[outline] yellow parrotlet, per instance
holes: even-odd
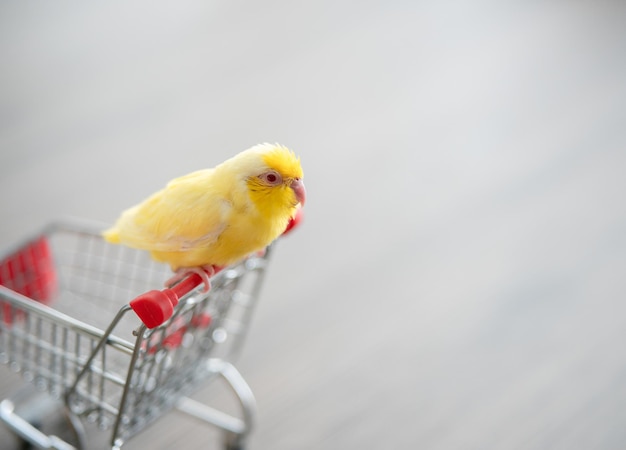
[[[291,150],[278,144],[260,144],[242,152],[211,169],[200,170],[170,181],[165,188],[155,193],[139,204],[123,212],[113,227],[103,233],[104,238],[109,242],[149,251],[154,260],[167,263],[179,274],[170,281],[174,282],[191,272],[198,273],[209,287],[207,271],[212,274],[212,267],[230,265],[267,246],[284,231],[289,221],[304,204],[306,195],[300,161]]]

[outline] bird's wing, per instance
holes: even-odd
[[[154,251],[182,251],[208,246],[214,243],[227,226],[231,205],[219,192],[212,182],[212,168],[189,174],[171,181],[163,190],[157,192],[140,204],[124,212],[116,225],[120,241],[132,247]]]

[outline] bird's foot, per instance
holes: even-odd
[[[171,287],[181,281],[188,276],[192,274],[197,274],[202,280],[204,284],[203,292],[205,293],[209,291],[211,287],[210,279],[215,273],[215,268],[211,265],[204,265],[206,266],[194,267],[185,267],[177,269],[174,275],[165,282],[165,287]]]

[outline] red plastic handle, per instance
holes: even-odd
[[[300,224],[303,218],[303,215],[302,208],[299,208],[293,218],[292,217],[288,223],[286,228],[282,234],[285,235],[289,233]]]
[[[188,293],[199,285],[203,283],[202,278],[196,274],[191,274],[172,287],[161,290],[152,290],[138,296],[129,303],[133,310],[146,326],[151,329],[161,325],[173,315],[173,309],[178,303],[180,298]]]

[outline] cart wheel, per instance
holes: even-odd
[[[41,448],[62,448],[70,446],[80,450],[83,446],[85,433],[81,422],[69,413],[63,402],[54,398],[48,394],[37,390],[32,385],[27,385],[9,399],[4,400],[1,405],[2,413],[1,418],[18,437],[20,450],[27,450]]]

